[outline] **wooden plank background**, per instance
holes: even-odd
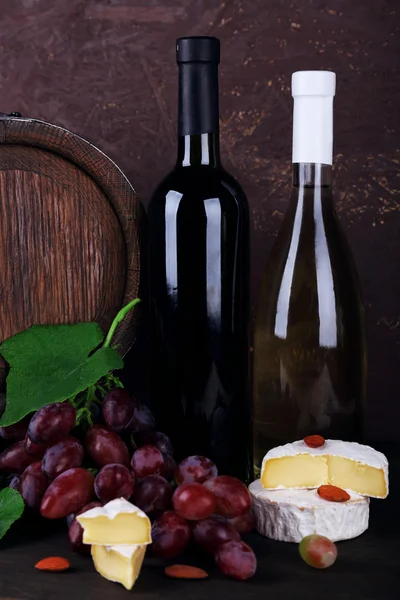
[[[253,221],[252,249],[253,253],[252,291],[255,299],[263,266],[287,205],[290,178],[292,101],[290,94],[290,75],[295,69],[334,69],[338,78],[335,106],[335,177],[337,206],[356,258],[364,290],[368,323],[369,359],[368,433],[371,439],[400,440],[400,378],[399,191],[400,187],[399,112],[400,97],[399,58],[400,9],[396,0],[330,0],[299,0],[295,2],[272,0],[71,0],[1,0],[0,33],[0,112],[17,111],[67,127],[100,147],[125,171],[146,207],[154,185],[174,164],[177,85],[174,40],[181,35],[216,35],[222,39],[222,62],[220,70],[222,149],[225,165],[238,177],[249,197]]]

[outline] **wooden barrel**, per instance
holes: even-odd
[[[133,187],[113,161],[86,140],[61,127],[14,114],[6,115],[0,114],[0,342],[34,324],[55,324],[97,321],[105,333],[119,308],[138,295],[140,272],[140,229],[143,210]],[[133,310],[118,328],[114,340],[122,357],[134,342],[137,313]],[[0,367],[0,387],[4,387],[4,362]]]

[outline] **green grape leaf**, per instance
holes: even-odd
[[[111,371],[123,368],[123,360],[115,349],[108,347],[101,347],[93,352],[103,340],[103,333],[97,323],[79,323],[62,325],[36,325],[6,340],[0,347],[0,353],[10,366],[7,382],[6,407],[0,422],[0,426],[8,426],[18,421],[31,412],[49,404],[66,400],[85,390]]]
[[[14,522],[18,520],[22,516],[24,509],[24,502],[19,492],[11,488],[6,488],[0,491],[0,539],[4,536]]]

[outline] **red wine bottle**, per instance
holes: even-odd
[[[177,39],[176,50],[179,73],[178,117],[178,156],[175,168],[156,188],[149,206],[150,282],[152,358],[151,363],[151,405],[159,428],[167,432],[173,440],[178,458],[193,454],[204,454],[215,461],[221,473],[231,474],[247,480],[251,467],[250,413],[248,391],[249,256],[249,211],[246,196],[236,180],[222,168],[219,149],[219,119],[218,66],[220,58],[220,41],[212,37],[189,37]]]

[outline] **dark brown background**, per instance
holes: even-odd
[[[338,79],[335,106],[335,164],[336,202],[361,274],[367,310],[369,347],[369,382],[368,435],[373,439],[400,439],[400,378],[399,191],[400,187],[399,112],[400,93],[399,64],[400,49],[399,38],[400,16],[397,0],[333,0],[329,2],[306,0],[295,2],[272,0],[148,0],[0,0],[0,112],[20,111],[23,115],[40,118],[69,128],[100,147],[125,171],[145,205],[157,180],[173,166],[175,155],[176,91],[175,40],[179,35],[216,35],[222,39],[222,62],[220,72],[222,150],[226,166],[237,176],[248,194],[253,218],[253,297],[257,294],[262,268],[285,210],[290,183],[291,117],[290,74],[297,69],[327,68],[336,71]]]

